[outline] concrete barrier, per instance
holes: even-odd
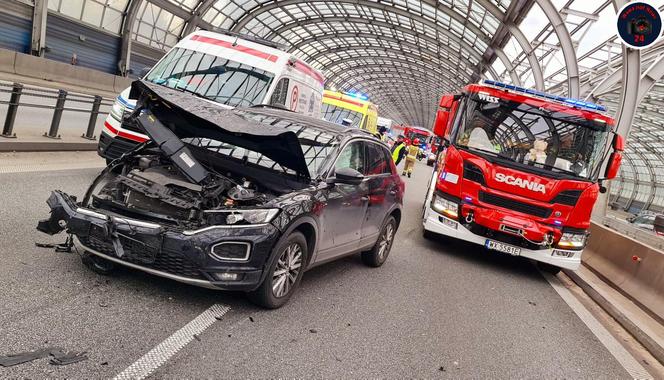
[[[6,72],[11,74],[15,74],[14,67],[17,52],[12,51],[3,49],[0,49],[0,72]]]
[[[661,322],[664,321],[664,253],[604,226],[592,222],[590,240],[583,256],[583,263],[607,281],[615,288],[639,304]],[[636,257],[641,260],[632,260]]]
[[[115,76],[114,89],[118,94],[131,85],[133,79],[128,78],[119,76]]]
[[[44,58],[16,52],[0,48],[0,79],[3,79],[47,87],[60,88],[96,95],[113,96],[130,85],[131,79],[101,72],[96,70],[68,64]],[[2,78],[3,74],[7,78]]]

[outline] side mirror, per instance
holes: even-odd
[[[455,96],[453,95],[446,95],[442,96],[440,101],[439,106],[443,108],[450,109],[452,106],[455,100]]]
[[[152,68],[153,67],[144,67],[140,70],[139,74],[139,78],[143,79],[149,72]]]
[[[335,171],[335,176],[328,178],[327,183],[330,184],[360,185],[364,179],[364,175],[354,169],[350,168],[340,168]]]
[[[441,138],[442,140],[445,136],[450,114],[449,111],[442,110],[438,110],[434,124],[433,133],[437,136]]]
[[[609,160],[605,174],[605,179],[613,179],[617,176],[622,160],[622,152],[618,151],[615,151],[610,155]]]
[[[620,152],[624,151],[625,145],[624,139],[621,135],[617,134],[615,134],[613,138],[612,145],[614,151],[620,151]]]
[[[622,160],[622,153],[625,147],[624,139],[621,135],[615,134],[612,142],[613,152],[609,157],[609,162],[608,162],[605,174],[605,179],[613,179],[617,176]]]

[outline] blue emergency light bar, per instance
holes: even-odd
[[[568,98],[556,95],[550,94],[535,90],[512,85],[490,80],[483,80],[484,84],[508,90],[523,93],[528,95],[541,97],[550,100],[556,101],[579,108],[590,110],[603,112],[607,110],[606,107],[593,103],[572,98]]]
[[[368,100],[368,96],[365,95],[360,93],[354,92],[344,92],[344,94],[349,96],[357,98],[363,100]]]

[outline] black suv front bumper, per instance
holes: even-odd
[[[82,249],[112,262],[178,281],[198,286],[216,289],[249,291],[255,289],[262,281],[265,264],[280,235],[280,231],[271,224],[238,227],[212,226],[196,230],[185,230],[170,226],[118,216],[102,210],[94,210],[80,207],[72,197],[60,191],[53,191],[47,202],[51,210],[50,218],[39,222],[37,229],[48,234],[57,234],[65,229],[77,239]],[[221,242],[241,242],[250,244],[250,254],[247,262],[221,262],[210,255],[211,246]],[[216,276],[222,273],[237,273],[238,279],[231,281],[221,281]]]

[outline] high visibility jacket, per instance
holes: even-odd
[[[401,151],[406,148],[404,143],[400,143],[394,147],[392,151],[392,157],[394,162],[397,162],[401,154]]]
[[[416,160],[417,156],[417,155],[419,152],[419,147],[414,145],[412,145],[407,148],[408,149],[407,153],[408,151],[407,159],[414,160]]]

